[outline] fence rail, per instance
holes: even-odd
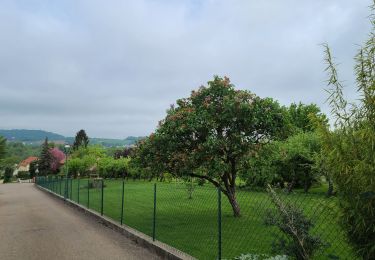
[[[166,243],[199,259],[261,259],[277,255],[283,255],[282,251],[277,251],[274,245],[279,238],[287,241],[288,237],[276,227],[265,224],[265,218],[276,209],[266,191],[250,191],[241,189],[237,191],[236,198],[241,210],[241,217],[234,217],[231,205],[225,195],[219,190],[212,187],[207,184],[202,186],[191,183],[176,182],[168,183],[162,182],[154,183],[147,181],[138,181],[119,179],[110,179],[64,178],[53,176],[37,178],[36,184],[97,212],[113,219],[123,225],[129,226],[157,240]],[[299,209],[313,223],[312,234],[320,238],[324,245],[315,253],[313,259],[357,259],[353,252],[339,223],[341,211],[338,205],[339,201],[337,197],[326,198],[322,192],[307,194],[300,192],[289,194],[279,193],[280,198]],[[239,258],[248,254],[259,258]]]

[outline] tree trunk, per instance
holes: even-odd
[[[287,193],[291,193],[291,192],[295,185],[296,181],[294,179],[289,183],[288,184],[286,189]]]
[[[227,191],[226,196],[227,196],[230,203],[232,207],[234,217],[239,217],[241,216],[240,211],[240,206],[237,201],[236,198],[235,194],[235,190],[236,189],[232,188],[231,189]]]
[[[328,186],[327,195],[326,193],[327,197],[329,197],[333,195],[333,193],[334,189],[332,180],[328,175],[327,177],[328,182]]]

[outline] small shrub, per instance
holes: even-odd
[[[90,180],[88,184],[88,188],[91,189],[98,188],[96,189],[101,189],[103,184],[103,188],[107,187],[106,186],[102,180]],[[87,188],[87,184],[86,187],[84,188]]]
[[[11,180],[13,176],[13,169],[9,167],[8,166],[5,170],[4,175],[4,179],[3,183],[7,183],[11,182]]]
[[[268,256],[270,255],[262,254],[253,254],[249,253],[247,254],[242,254],[239,256],[234,258],[234,260],[286,260],[291,259],[287,257],[289,256],[284,255]]]
[[[193,198],[193,193],[195,189],[195,186],[192,178],[185,180],[185,184],[187,189],[188,198],[191,199]]]
[[[29,176],[29,172],[25,171],[19,171],[17,174],[17,178],[24,179],[29,179],[30,175]]]
[[[305,216],[302,211],[293,205],[285,202],[279,197],[273,189],[269,185],[268,190],[269,194],[273,203],[276,207],[276,210],[269,211],[266,218],[266,225],[275,226],[286,236],[279,237],[273,244],[273,250],[278,253],[280,252],[298,259],[311,259],[318,249],[322,248],[324,245],[322,241],[318,236],[314,236],[310,234],[310,230],[313,226],[312,222]]]

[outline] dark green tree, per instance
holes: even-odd
[[[82,146],[83,147],[87,147],[87,146],[89,143],[89,139],[85,131],[85,130],[82,129],[76,133],[75,140],[73,144],[73,150],[77,150],[78,148]]]
[[[45,176],[49,174],[51,171],[52,154],[51,156],[48,140],[48,138],[46,137],[44,142],[42,145],[42,147],[40,157],[38,163],[39,175]]]
[[[280,145],[279,155],[277,161],[275,162],[276,166],[276,171],[280,177],[281,176],[284,183],[287,183],[287,191],[291,192],[293,188],[303,188],[306,193],[316,181],[318,183],[319,176],[318,172],[314,170],[315,160],[316,154],[320,152],[321,149],[318,135],[314,132],[302,132],[290,137]]]
[[[38,160],[36,160],[30,163],[29,171],[30,177],[31,178],[32,178],[36,176],[36,171],[38,168]]]
[[[227,197],[232,207],[234,216],[240,216],[240,207],[236,198],[236,181],[239,170],[244,167],[244,163],[250,154],[263,144],[275,139],[283,131],[285,124],[285,114],[278,103],[269,98],[263,99],[248,91],[238,90],[231,84],[228,78],[221,78],[216,76],[213,81],[209,81],[207,87],[202,87],[197,91],[193,91],[190,97],[177,100],[177,107],[172,106],[168,111],[166,118],[160,122],[158,129],[146,140],[140,143],[138,150],[139,161],[147,168],[157,174],[162,174],[166,172],[179,176],[188,176],[203,179],[218,187]]]
[[[328,124],[328,120],[325,114],[322,113],[319,107],[315,104],[310,104],[306,105],[301,103],[298,104],[292,103],[288,109],[289,114],[291,123],[293,129],[293,133],[298,132],[311,132],[316,130],[316,125],[314,121],[318,119],[323,123]]]
[[[318,134],[314,132],[299,132],[285,140],[272,142],[261,147],[254,156],[249,157],[247,166],[241,174],[241,179],[246,181],[247,186],[259,186],[263,187],[267,184],[276,185],[280,187],[285,188],[290,192],[295,188],[303,188],[306,193],[313,184],[319,181],[321,174],[315,167],[317,154],[321,151],[320,139]]]
[[[4,181],[2,182],[6,183],[11,182],[11,181],[13,174],[13,169],[11,167],[7,167],[5,168],[4,177]]]

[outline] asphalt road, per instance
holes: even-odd
[[[25,184],[0,184],[0,259],[9,260],[18,259],[16,260],[31,259],[39,260],[48,259],[122,259],[159,259],[148,251],[116,232],[102,225],[89,217],[74,209],[65,205],[61,202],[54,199],[38,189],[32,184],[23,183]]]

